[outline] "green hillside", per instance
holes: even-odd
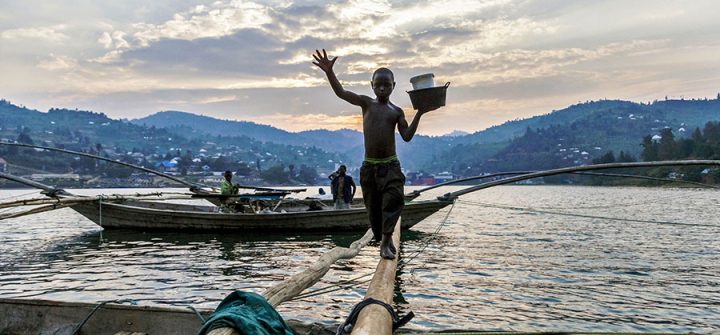
[[[460,167],[465,166],[465,171],[454,167],[453,172],[468,175],[484,172],[546,169],[590,163],[609,151],[626,154],[637,157],[643,150],[641,143],[646,135],[656,135],[665,129],[670,129],[676,138],[688,138],[696,128],[703,128],[708,121],[720,120],[720,100],[680,100],[660,101],[648,104],[641,104],[623,101],[611,101],[589,102],[527,120],[511,122],[495,129],[506,134],[513,133],[519,124],[535,124],[548,126],[534,128],[526,126],[521,135],[509,140],[506,146],[482,146],[472,143],[468,145],[455,147],[440,157],[442,160],[454,162]],[[491,150],[498,150],[494,155],[487,155]],[[483,160],[478,157],[488,157]]]
[[[207,164],[213,171],[228,170],[239,172],[244,175],[260,169],[267,170],[273,167],[284,166],[288,173],[299,172],[301,167],[310,175],[317,169],[334,169],[336,162],[346,162],[346,157],[341,154],[328,152],[319,148],[265,142],[245,136],[212,136],[205,134],[194,134],[190,128],[176,127],[168,129],[134,124],[111,119],[102,113],[76,110],[52,109],[45,113],[15,105],[5,100],[0,100],[0,139],[5,142],[20,142],[85,152],[149,167],[154,167],[156,163],[177,158],[178,169],[189,172],[198,171]],[[40,172],[66,173],[71,172],[95,175],[107,173],[109,164],[63,154],[4,146],[0,146],[0,155],[13,167],[27,173]],[[302,179],[306,182],[314,182],[310,177]],[[291,166],[298,168],[289,172]]]

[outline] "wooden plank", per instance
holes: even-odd
[[[393,234],[393,242],[397,250],[395,259],[391,260],[381,258],[378,264],[374,275],[364,298],[366,299],[371,298],[381,301],[391,306],[393,301],[395,280],[398,257],[400,250],[400,221],[398,221]],[[384,307],[376,304],[372,304],[363,308],[359,314],[351,335],[388,335],[392,334],[392,317]]]
[[[325,253],[312,265],[307,269],[286,279],[282,282],[264,291],[261,295],[267,299],[268,303],[274,307],[294,297],[307,288],[313,285],[323,277],[337,260],[342,259],[347,259],[355,257],[364,246],[371,241],[374,236],[369,228],[365,235],[360,239],[353,242],[348,248],[336,247]],[[220,328],[209,332],[208,335],[240,335],[233,328]]]
[[[348,248],[336,247],[325,253],[312,265],[302,272],[292,276],[280,283],[268,289],[261,294],[268,302],[271,306],[275,307],[284,302],[300,294],[302,291],[318,282],[329,270],[332,265],[339,259],[349,259],[355,257],[363,247],[372,240],[374,236],[369,228],[365,235],[360,239],[353,242]]]

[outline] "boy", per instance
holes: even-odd
[[[332,68],[338,57],[329,60],[324,49],[322,55],[317,49],[313,56],[316,62],[312,62],[325,72],[333,90],[338,97],[362,109],[365,156],[360,172],[360,183],[362,188],[364,201],[375,238],[380,241],[380,256],[386,259],[394,259],[397,251],[392,241],[392,235],[404,205],[404,189],[405,177],[402,173],[397,159],[394,134],[396,125],[403,140],[409,142],[415,134],[421,115],[438,108],[419,110],[409,126],[406,120],[403,110],[390,102],[389,98],[395,86],[393,73],[387,68],[376,69],[372,77],[371,86],[376,96],[376,99],[363,95],[359,95],[343,89]]]

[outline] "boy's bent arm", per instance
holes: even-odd
[[[364,106],[364,99],[360,96],[352,92],[344,90],[341,84],[335,74],[332,68],[337,58],[337,56],[331,60],[328,59],[326,51],[324,49],[322,54],[316,49],[316,54],[312,54],[316,61],[314,64],[323,70],[326,74],[332,88],[336,95],[342,99],[356,106]]]
[[[408,142],[412,139],[416,132],[421,116],[426,113],[434,110],[440,108],[438,107],[427,109],[420,109],[415,115],[411,124],[409,126],[408,124],[403,111],[399,108],[397,108],[400,113],[398,121],[398,131],[404,141]]]

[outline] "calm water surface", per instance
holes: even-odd
[[[718,190],[542,186],[503,186],[471,194],[457,203],[436,238],[430,240],[450,208],[436,214],[402,235],[401,258],[408,260],[429,241],[426,249],[398,272],[395,303],[401,313],[412,311],[418,316],[410,322],[413,328],[536,331],[707,331],[720,329],[720,194]],[[259,292],[312,264],[322,253],[337,245],[346,246],[363,234],[263,234],[185,233],[118,230],[105,231],[69,208],[0,222],[0,297],[95,302],[119,298],[132,299],[140,305],[166,305],[214,308],[232,289]],[[282,316],[308,321],[331,323],[342,322],[354,304],[362,300],[367,283],[356,287],[282,304],[278,309]],[[339,261],[316,287],[321,287],[372,272],[378,262],[378,246],[368,246],[355,259]],[[77,190],[79,194],[133,193],[128,190]],[[0,198],[24,195],[32,190],[2,190]],[[448,191],[436,191],[423,197],[428,199]]]

